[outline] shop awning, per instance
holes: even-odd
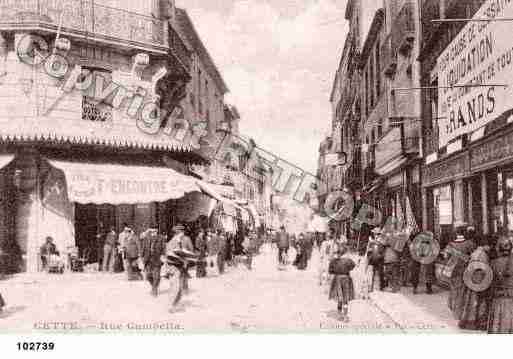
[[[195,179],[177,172],[169,168],[140,166],[131,166],[108,164],[101,164],[83,163],[48,160],[52,166],[63,171],[65,176],[69,201],[84,204],[132,204],[156,202],[162,202],[183,197],[188,192],[200,191]]]
[[[201,180],[195,180],[201,190],[206,194],[217,200],[222,203],[223,209],[225,213],[231,216],[236,217],[236,209],[238,209],[242,212],[246,211],[245,209],[235,203],[234,201],[222,196],[214,187],[214,186]]]
[[[250,203],[247,207],[247,208],[249,212],[253,218],[255,226],[257,228],[261,226],[260,217],[260,216],[257,210],[254,205]]]
[[[6,166],[14,159],[14,155],[7,154],[4,154],[0,155],[0,169],[1,169]]]
[[[397,169],[404,165],[408,160],[408,157],[402,155],[395,158],[384,165],[378,168],[376,168],[375,172],[380,176],[386,175],[387,174],[392,171]]]

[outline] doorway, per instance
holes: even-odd
[[[75,227],[76,245],[79,249],[79,255],[87,260],[88,263],[95,263],[99,261],[101,254],[103,244],[104,236],[111,226],[117,228],[116,223],[116,207],[111,205],[79,204],[75,204]]]

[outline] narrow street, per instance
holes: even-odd
[[[107,275],[99,273],[89,274],[39,275],[35,276],[23,275],[0,282],[0,289],[9,304],[0,320],[0,330],[6,332],[34,330],[52,333],[66,325],[64,332],[77,331],[95,332],[104,331],[153,332],[153,325],[161,325],[157,332],[296,332],[312,331],[357,333],[384,331],[399,331],[392,320],[369,301],[356,300],[351,303],[351,323],[343,323],[337,320],[336,305],[328,300],[326,293],[322,293],[317,283],[317,255],[315,251],[308,270],[301,272],[290,266],[283,272],[276,268],[275,251],[265,246],[262,254],[255,259],[253,271],[248,271],[242,264],[237,268],[229,267],[226,275],[218,276],[213,272],[207,279],[192,279],[190,293],[182,299],[182,304],[175,313],[168,313],[167,281],[162,282],[160,296],[156,299],[149,296],[150,289],[146,282],[127,282],[123,274]]]

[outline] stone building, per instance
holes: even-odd
[[[508,85],[512,77],[511,40],[508,36],[512,29],[511,21],[496,21],[484,22],[470,20],[496,17],[509,19],[513,14],[513,3],[485,0],[423,0],[422,5],[422,48],[420,56],[423,92],[422,103],[424,149],[425,159],[422,174],[423,227],[436,233],[444,245],[454,234],[455,227],[464,223],[473,224],[481,235],[509,234],[513,228],[513,178],[511,173],[513,153],[511,142],[512,134],[511,119],[512,111],[511,100],[513,96],[511,87],[491,86],[486,85],[503,84]],[[451,19],[469,19],[465,21],[451,21]],[[433,23],[437,19],[443,19],[443,22]]]
[[[81,256],[95,256],[102,243],[97,240],[110,226],[119,231],[124,222],[132,223],[137,231],[142,231],[151,223],[158,223],[161,230],[167,232],[172,224],[174,201],[187,193],[199,190],[193,178],[187,175],[189,165],[206,163],[206,159],[199,154],[199,140],[193,131],[187,131],[183,137],[176,132],[184,127],[178,105],[189,97],[193,85],[187,85],[195,68],[188,47],[177,30],[175,9],[172,1],[157,0],[137,1],[88,1],[74,0],[62,2],[0,0],[0,158],[0,243],[3,259],[7,258],[12,270],[38,271],[39,265],[39,249],[48,235],[52,237],[62,254],[77,246]],[[222,106],[220,97],[216,106],[222,115]]]
[[[364,200],[380,210],[385,217],[392,216],[403,218],[408,199],[419,222],[421,208],[417,204],[420,197],[420,130],[421,126],[420,115],[419,66],[417,60],[419,49],[419,17],[416,1],[404,1],[383,1],[380,8],[376,11],[363,44],[360,57],[361,83],[361,140],[364,194]]]

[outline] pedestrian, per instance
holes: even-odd
[[[303,235],[304,244],[307,257],[307,261],[310,261],[312,256],[314,246],[313,237],[309,235],[300,234]]]
[[[307,242],[303,233],[299,234],[299,235],[296,248],[297,252],[296,258],[294,262],[294,264],[297,268],[299,270],[304,270],[307,268],[308,260],[308,246],[306,242]]]
[[[217,233],[217,253],[216,257],[218,272],[220,275],[224,273],[225,269],[225,265],[226,255],[228,245],[227,238],[223,230],[219,229]]]
[[[339,246],[335,253],[335,257],[329,262],[329,274],[333,276],[331,283],[329,294],[329,299],[337,302],[337,309],[342,321],[349,321],[348,310],[349,304],[354,298],[354,285],[350,273],[355,267],[354,261],[344,256],[348,249],[344,246]]]
[[[151,293],[154,297],[158,297],[158,292],[160,281],[161,270],[162,264],[161,257],[165,252],[165,246],[162,237],[158,235],[157,225],[151,225],[149,231],[145,234],[142,246],[142,256],[147,280],[151,286]]]
[[[328,274],[329,264],[334,254],[336,249],[334,236],[331,231],[328,235],[326,240],[322,241],[320,249],[319,277],[319,285],[322,286],[328,281]]]
[[[288,251],[290,246],[290,242],[288,233],[286,231],[284,226],[281,226],[280,231],[277,235],[278,255],[278,263],[282,265],[286,265],[287,261]]]
[[[233,266],[234,240],[234,235],[230,233],[222,232],[224,237],[224,247],[223,254],[224,252],[223,269],[225,263],[229,266]],[[221,237],[218,231],[218,235],[220,241]]]
[[[465,238],[466,230],[466,226],[463,224],[457,224],[456,236],[446,247],[443,252],[443,255],[448,258],[447,271],[450,278],[450,290],[448,302],[448,306],[458,320],[462,317],[463,307],[463,292],[465,285],[463,281],[463,275],[471,254],[476,249],[476,245],[472,240]]]
[[[126,254],[127,241],[131,234],[131,229],[129,225],[125,222],[124,224],[123,222],[123,229],[121,233],[119,235],[118,241],[121,247],[121,253],[124,263],[124,267],[127,272],[128,272],[129,268],[128,262]]]
[[[433,292],[432,286],[436,279],[435,270],[435,265],[434,261],[428,264],[422,264],[421,262],[413,259],[410,254],[409,258],[410,262],[411,274],[411,281],[413,289],[413,294],[417,294],[418,290],[419,284],[423,283],[426,287],[426,294],[432,294]],[[411,236],[410,241],[415,239],[419,235],[425,236],[431,238],[431,240],[435,240],[432,232],[423,232]]]
[[[96,249],[95,247],[96,252],[96,256],[98,267],[98,271],[102,271],[103,257],[105,240],[106,234],[104,228],[103,222],[99,222],[97,229],[95,239],[97,240],[95,241]]]
[[[208,255],[207,260],[207,266],[211,268],[212,268],[216,265],[214,263],[217,256],[218,248],[219,245],[217,236],[210,228],[207,232],[207,251]]]
[[[198,253],[198,263],[196,267],[196,276],[199,278],[206,277],[207,274],[206,269],[207,265],[206,261],[207,253],[207,240],[205,232],[203,229],[200,229],[195,241],[196,245],[196,249]]]
[[[115,266],[115,262],[117,254],[117,244],[118,244],[116,232],[114,227],[111,227],[109,232],[106,236],[105,241],[103,253],[103,272],[114,272]]]
[[[478,292],[465,285],[462,294],[462,313],[458,323],[458,325],[461,329],[474,330],[486,330],[486,326],[488,318],[488,298],[490,294],[490,290],[486,290]],[[484,238],[479,242],[480,246],[471,254],[469,264],[474,263],[484,263],[489,269],[490,261],[489,255],[490,249]]]
[[[133,230],[128,226],[127,235],[124,239],[124,246],[123,250],[125,254],[125,262],[128,280],[133,281],[142,280],[142,275],[139,266],[138,262],[142,251],[141,246],[140,240]]]
[[[47,236],[45,240],[45,243],[41,246],[40,251],[41,261],[43,269],[47,269],[50,257],[51,256],[59,256],[59,251],[58,251],[56,246],[53,242],[53,238],[51,236]]]
[[[252,231],[245,236],[245,237],[242,244],[244,254],[246,257],[246,266],[248,270],[252,270],[252,266],[253,256],[255,250],[256,242],[256,235],[257,234]]]
[[[0,315],[3,311],[3,307],[4,308],[6,304],[0,292]]]
[[[372,274],[371,279],[370,291],[374,291],[376,287],[376,281],[379,280],[379,290],[383,291],[386,283],[384,271],[384,253],[385,249],[382,244],[374,241],[372,241],[368,244],[369,246],[367,254],[368,263],[371,267]]]
[[[497,258],[491,261],[491,266],[493,271],[494,277],[492,285],[492,291],[490,311],[488,319],[487,332],[490,334],[513,334],[513,264],[512,243],[510,238],[502,237],[497,244]]]
[[[385,282],[387,286],[390,286],[392,292],[397,293],[400,289],[401,277],[400,279],[401,268],[400,257],[400,253],[395,250],[390,243],[385,243],[384,255],[383,260],[383,268],[385,275]],[[381,230],[378,228],[374,230],[378,238],[378,242],[384,243]]]

